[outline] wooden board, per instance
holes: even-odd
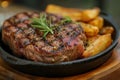
[[[113,79],[111,78],[115,76],[114,75],[119,75],[120,71],[120,53],[119,55],[120,51],[120,40],[119,38],[119,43],[115,49],[114,50],[111,58],[105,63],[99,67],[98,68],[86,73],[74,76],[65,77],[57,78],[50,78],[35,76],[30,75],[19,72],[15,70],[10,67],[0,58],[0,80],[96,80],[101,79],[99,80],[103,79],[102,80],[107,77],[111,77],[109,80],[117,80],[117,79],[119,80],[117,77],[118,77],[120,76],[116,76],[116,79],[115,78]],[[111,73],[115,73],[113,74]],[[112,76],[110,75],[112,74]],[[116,71],[118,72],[115,72]]]

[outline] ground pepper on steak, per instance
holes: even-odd
[[[46,39],[43,38],[43,32],[36,28],[34,28],[30,25],[31,23],[30,18],[32,18],[36,17],[36,18],[40,17],[39,13],[37,12],[21,12],[10,18],[5,21],[2,27],[2,39],[4,43],[8,45],[15,55],[19,56],[23,56],[27,59],[40,62],[49,63],[57,63],[61,62],[70,61],[80,58],[81,58],[81,54],[83,53],[85,48],[84,46],[86,41],[86,37],[80,25],[76,24],[75,22],[71,22],[63,24],[60,24],[60,22],[65,18],[63,17],[58,15],[42,12],[47,15],[47,19],[51,18],[52,19],[51,22],[56,26],[57,26],[54,31],[54,34],[50,34],[50,32],[46,37]]]

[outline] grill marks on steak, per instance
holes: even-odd
[[[62,17],[57,15],[45,13],[46,14],[48,19],[51,18],[52,20],[52,24],[57,25],[58,25],[56,29],[55,28],[54,33],[53,35],[49,33],[46,37],[46,39],[43,39],[43,32],[39,32],[41,31],[32,27],[31,28],[30,22],[31,24],[30,18],[37,17],[39,17],[39,13],[33,12],[22,12],[24,13],[20,13],[10,18],[4,22],[2,29],[2,40],[13,50],[14,54],[19,55],[17,56],[22,56],[26,57],[26,58],[31,60],[43,62],[48,63],[55,63],[59,62],[68,61],[74,60],[80,58],[82,53],[83,53],[84,49],[84,45],[86,38],[84,33],[81,27],[77,24],[73,22],[64,24],[59,24],[62,19],[65,19]]]

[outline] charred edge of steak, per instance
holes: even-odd
[[[46,13],[43,14],[47,14],[48,21],[50,17],[52,20],[52,24],[57,25],[57,26],[54,31],[54,34],[48,34],[46,37],[46,39],[43,39],[43,32],[42,32],[38,29],[31,27],[31,23],[30,18],[37,17],[41,16],[36,12],[22,12],[24,13],[19,13],[12,17],[6,20],[3,25],[2,30],[2,39],[13,51],[13,53],[19,56],[23,56],[30,60],[42,62],[49,63],[55,63],[59,62],[68,61],[74,60],[80,58],[82,53],[83,53],[84,49],[84,44],[86,40],[85,34],[84,33],[80,25],[77,24],[73,22],[68,23],[64,24],[60,24],[60,21],[64,19],[63,17],[57,15]]]

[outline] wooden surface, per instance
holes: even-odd
[[[10,67],[0,58],[0,80],[119,80],[120,78],[119,79],[120,73],[120,53],[119,55],[120,51],[120,40],[119,43],[117,46],[114,50],[112,56],[109,60],[99,67],[89,72],[82,74],[74,76],[65,77],[57,78],[47,78],[38,76],[34,76],[22,73],[15,70]]]

